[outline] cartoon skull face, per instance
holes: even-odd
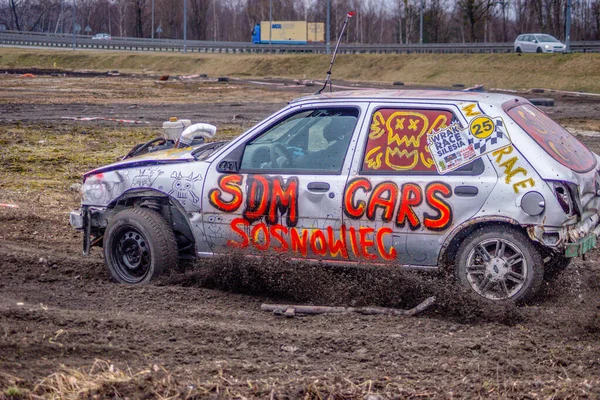
[[[189,199],[191,197],[193,203],[197,203],[199,199],[194,192],[194,185],[195,181],[202,180],[200,175],[194,177],[192,172],[189,176],[184,176],[179,172],[174,172],[171,176],[174,180],[172,185],[172,189],[168,194],[173,196],[183,204],[185,205],[186,199]]]
[[[174,196],[179,199],[184,199],[188,197],[190,192],[192,191],[194,186],[192,181],[188,178],[179,179],[174,181],[172,187]]]

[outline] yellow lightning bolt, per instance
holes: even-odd
[[[462,108],[462,109],[467,117],[477,116],[478,115],[482,113],[474,109],[476,106],[476,104],[470,104],[466,106]]]

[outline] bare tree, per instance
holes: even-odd
[[[511,41],[520,33],[538,31],[563,38],[566,0],[426,0],[424,11],[424,41],[432,43],[450,42]],[[58,32],[73,32],[73,4],[77,2],[79,24],[91,27],[92,32],[112,31],[121,36],[149,37],[150,0],[0,0],[0,23],[11,30]],[[188,38],[195,39],[249,41],[252,29],[256,23],[269,20],[270,3],[274,20],[326,22],[327,0],[188,0]],[[349,23],[343,41],[349,43],[416,43],[419,35],[419,16],[421,0],[331,0],[331,40],[335,40],[348,10],[358,13]],[[579,0],[572,3],[571,40],[600,40],[600,0]],[[163,37],[182,38],[183,13],[182,0],[155,0],[155,18],[163,30]]]

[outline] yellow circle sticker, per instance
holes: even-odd
[[[475,137],[479,139],[484,139],[488,137],[493,133],[495,128],[494,123],[490,117],[484,116],[480,116],[473,119],[470,124],[469,129],[470,133]]]

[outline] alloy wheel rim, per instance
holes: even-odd
[[[468,283],[476,293],[489,300],[503,300],[512,298],[523,288],[527,279],[527,262],[523,253],[515,244],[505,239],[488,239],[480,242],[469,252],[466,269]]]

